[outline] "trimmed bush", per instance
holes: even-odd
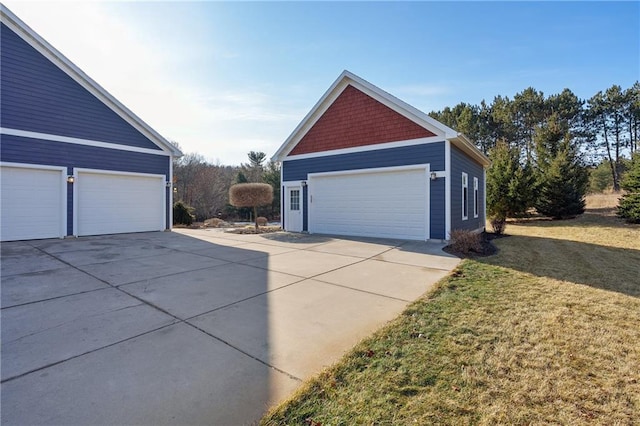
[[[255,228],[258,229],[258,224],[257,207],[264,205],[271,204],[273,197],[273,189],[271,185],[263,183],[238,183],[230,187],[229,194],[230,204],[236,207],[252,207],[254,212],[255,224]]]
[[[179,202],[174,203],[173,210],[173,225],[180,224],[186,225],[188,226],[192,224],[195,218],[193,214],[193,208],[184,204],[182,201],[177,201]]]
[[[451,230],[450,239],[450,245],[451,249],[458,253],[467,254],[472,251],[478,253],[482,251],[482,235],[473,231],[458,229]]]
[[[506,227],[506,218],[502,216],[495,216],[490,218],[490,223],[494,233],[497,235],[501,235],[503,234]]]

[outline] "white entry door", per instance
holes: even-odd
[[[302,190],[301,186],[286,186],[285,207],[285,230],[295,232],[302,232],[303,228],[302,207]]]

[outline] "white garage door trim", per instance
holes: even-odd
[[[75,236],[113,234],[135,232],[164,231],[166,227],[166,188],[165,175],[114,171],[79,168],[75,168],[74,173],[75,181],[73,191],[73,223]],[[116,217],[110,218],[101,226],[89,223],[83,223],[83,209],[88,196],[80,193],[87,175],[109,176],[131,178],[134,183],[136,177],[148,178],[157,180],[157,191],[155,195],[158,199],[153,202],[156,206],[158,214],[156,218],[150,217],[148,222],[142,225],[128,222],[127,215],[133,205],[131,199],[123,198],[122,203],[129,203],[126,208],[122,208],[120,214]],[[148,204],[141,204],[143,206],[154,207]],[[138,202],[145,200],[134,200]],[[109,221],[112,221],[110,226]]]
[[[352,223],[349,229],[337,232],[342,235],[365,236],[389,238],[395,238],[425,240],[429,239],[430,231],[430,213],[429,209],[430,195],[430,164],[420,164],[417,165],[377,168],[330,172],[312,173],[308,175],[309,212],[308,221],[309,233],[337,233],[318,225],[317,201],[315,204],[313,198],[319,185],[324,177],[336,177],[354,175],[367,175],[372,178],[385,176],[392,180],[395,175],[399,177],[402,174],[397,172],[417,171],[418,173],[413,177],[421,180],[417,182],[413,181],[409,182],[405,187],[412,188],[415,184],[417,188],[424,188],[424,202],[422,214],[422,218],[415,223],[420,222],[420,227],[425,230],[418,235],[411,233],[374,231],[376,230],[367,229],[367,224],[360,229]]]
[[[66,181],[67,167],[41,165],[7,162],[0,162],[0,168],[11,168],[37,171],[54,172],[59,173],[59,179],[53,174],[50,188],[43,196],[33,195],[20,202],[9,199],[15,194],[7,191],[7,186],[5,171],[0,172],[0,191],[2,191],[2,201],[0,201],[2,227],[0,231],[2,241],[23,240],[49,238],[63,238],[66,234],[67,185]],[[28,221],[28,227],[14,221],[14,213],[20,216],[20,220]],[[37,217],[37,215],[48,217],[54,215],[52,223]],[[48,201],[49,206],[37,205],[44,200]],[[55,204],[50,206],[52,198],[47,199],[46,196],[53,197]],[[16,211],[7,211],[6,208],[16,207]],[[59,187],[53,180],[59,180]],[[38,214],[29,218],[30,213]],[[51,189],[60,193],[51,193]],[[26,174],[23,179],[29,179]]]

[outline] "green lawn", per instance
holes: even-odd
[[[465,261],[432,291],[410,306],[401,316],[358,345],[338,363],[306,383],[290,400],[271,410],[261,421],[267,425],[439,424],[574,424],[631,425],[640,423],[640,227],[625,224],[612,216],[610,208],[591,211],[576,220],[558,222],[534,220],[508,224],[507,232],[511,236],[495,241],[500,251],[496,256]]]

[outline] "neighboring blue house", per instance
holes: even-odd
[[[0,192],[1,196],[0,237],[1,241],[163,230],[170,229],[172,224],[172,158],[181,155],[180,151],[142,121],[25,24],[3,5],[1,9],[0,108]]]
[[[348,71],[344,71],[274,155],[273,160],[282,162],[282,226],[289,231],[305,231],[313,233],[424,240],[448,240],[452,229],[485,230],[485,169],[489,164],[488,158],[466,137]]]

